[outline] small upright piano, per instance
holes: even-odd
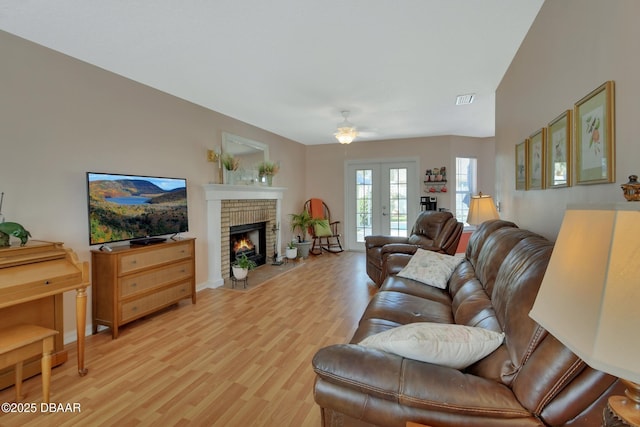
[[[86,372],[84,365],[84,342],[86,322],[86,289],[89,285],[89,262],[80,262],[76,254],[59,243],[31,240],[24,246],[13,246],[0,248],[0,326],[7,327],[23,323],[38,325],[60,331],[55,340],[54,351],[52,357],[52,366],[57,366],[65,362],[68,357],[64,345],[63,292],[76,290],[76,313],[78,369],[79,375],[83,376]],[[23,372],[25,378],[35,375],[40,372],[40,362],[37,357],[25,363]],[[0,390],[13,384],[14,380],[13,367],[0,371]]]

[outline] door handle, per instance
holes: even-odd
[[[387,216],[387,215],[384,211],[382,214],[383,216]]]

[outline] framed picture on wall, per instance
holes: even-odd
[[[584,184],[609,183],[615,181],[615,153],[614,110],[614,81],[607,81],[576,103],[574,107],[576,164],[576,184]]]
[[[536,189],[544,189],[545,179],[545,144],[546,128],[542,128],[530,136],[528,140],[527,149],[527,189],[531,190]]]
[[[515,184],[516,190],[527,190],[527,181],[526,159],[527,149],[527,140],[515,145]]]
[[[546,182],[548,188],[558,188],[571,186],[572,182],[571,143],[572,137],[572,110],[567,110],[549,123],[547,134],[547,178]]]

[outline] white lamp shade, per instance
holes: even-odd
[[[470,202],[467,223],[471,225],[478,225],[488,220],[494,219],[498,219],[499,217],[496,207],[492,198],[490,195],[484,195],[481,193],[477,196],[472,196]]]
[[[530,316],[592,367],[621,378],[640,383],[640,269],[640,203],[628,203],[602,206],[570,206],[567,210],[548,266]]]

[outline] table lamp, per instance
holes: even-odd
[[[488,220],[494,219],[498,219],[499,217],[494,201],[490,195],[485,195],[480,192],[477,196],[472,196],[469,206],[469,210],[467,219],[467,223],[471,225],[478,225]]]
[[[625,203],[604,205],[577,205],[567,207],[555,246],[530,316],[591,367],[620,378],[627,387],[626,396],[614,396],[609,398],[609,409],[618,417],[633,426],[640,426],[640,311],[640,203]]]

